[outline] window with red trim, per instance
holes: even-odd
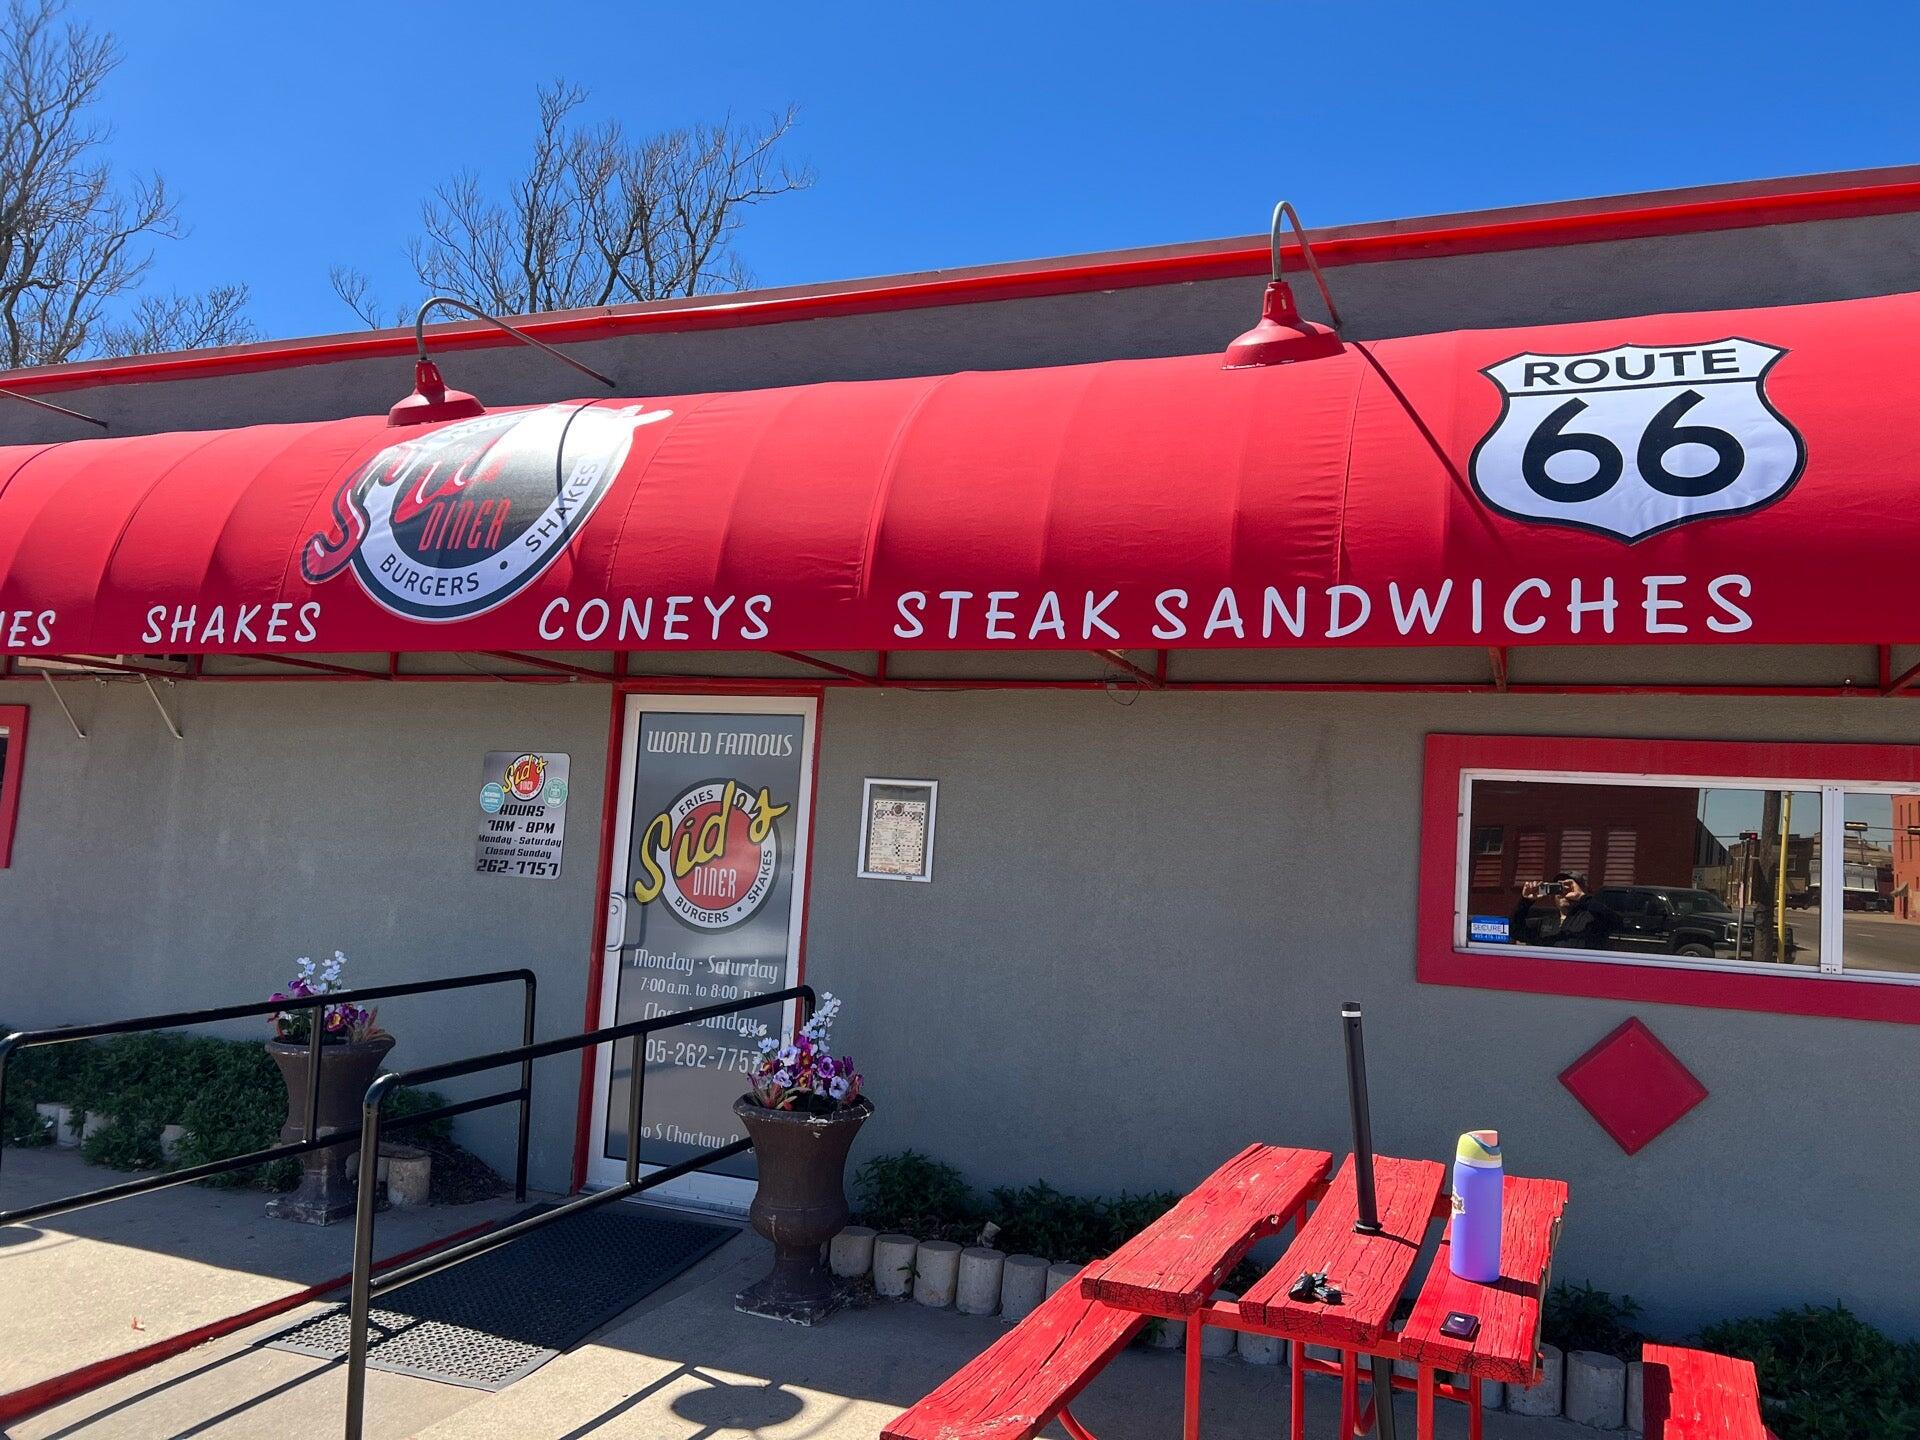
[[[19,804],[20,779],[26,751],[28,706],[0,706],[0,869],[10,866],[14,832]]]
[[[1437,735],[1427,740],[1418,978],[1433,983],[1920,1023],[1920,747]]]

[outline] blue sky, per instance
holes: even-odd
[[[251,283],[256,320],[275,337],[353,328],[325,281],[330,262],[360,265],[390,302],[419,298],[402,250],[429,187],[461,167],[501,178],[527,149],[536,82],[562,76],[592,89],[593,111],[644,129],[798,103],[804,113],[791,150],[819,171],[815,189],[764,208],[750,223],[741,250],[761,284],[802,282],[1249,233],[1283,193],[1321,224],[1920,160],[1920,90],[1911,77],[1920,6],[1342,4],[746,4],[326,3],[306,5],[79,0],[73,13],[118,34],[126,57],[103,102],[118,162],[165,173],[194,232],[162,247],[153,283],[192,289],[227,279]]]

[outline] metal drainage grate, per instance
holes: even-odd
[[[533,1372],[739,1233],[734,1227],[691,1220],[631,1205],[615,1205],[583,1213],[381,1297],[372,1311],[369,1367],[465,1387],[496,1391]],[[325,1359],[343,1358],[349,1346],[347,1307],[339,1305],[287,1328],[267,1343],[274,1348]]]

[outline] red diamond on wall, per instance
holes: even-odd
[[[1708,1090],[1637,1018],[1627,1020],[1561,1073],[1561,1082],[1628,1155],[1635,1154],[1706,1098]]]

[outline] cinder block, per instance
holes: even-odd
[[[956,1292],[956,1308],[963,1313],[974,1315],[992,1315],[999,1309],[1006,1256],[998,1250],[976,1246],[961,1251]]]
[[[869,1227],[854,1225],[845,1228],[833,1237],[829,1244],[830,1268],[835,1276],[850,1279],[866,1279],[873,1272],[876,1231]]]
[[[946,1308],[953,1304],[956,1292],[959,1261],[962,1247],[955,1242],[942,1240],[929,1240],[921,1243],[916,1253],[913,1296],[916,1301],[931,1308]]]
[[[1564,1414],[1574,1423],[1605,1430],[1619,1430],[1625,1423],[1626,1384],[1626,1362],[1612,1355],[1590,1351],[1574,1351],[1566,1356]]]
[[[427,1152],[411,1147],[397,1147],[384,1152],[382,1159],[386,1172],[385,1179],[388,1203],[397,1208],[419,1208],[430,1204],[431,1157]]]
[[[1006,1258],[1003,1265],[1000,1311],[1003,1318],[1017,1322],[1035,1309],[1044,1299],[1048,1263],[1044,1258],[1030,1255],[1014,1255]]]
[[[1507,1387],[1502,1381],[1480,1380],[1482,1406],[1484,1410],[1498,1410],[1504,1407]]]
[[[1542,1345],[1542,1375],[1534,1385],[1523,1387],[1508,1384],[1506,1396],[1506,1408],[1509,1413],[1531,1416],[1558,1416],[1562,1410],[1564,1356],[1556,1346]]]
[[[1240,1358],[1248,1364],[1274,1366],[1286,1364],[1288,1343],[1280,1338],[1241,1331],[1237,1336],[1236,1350]]]
[[[170,1164],[176,1161],[180,1145],[185,1138],[186,1130],[183,1125],[171,1124],[163,1127],[160,1137],[160,1145],[163,1157]]]
[[[1644,1433],[1644,1368],[1641,1361],[1628,1362],[1626,1381],[1626,1428],[1637,1435]]]
[[[1048,1267],[1046,1285],[1046,1295],[1050,1297],[1064,1285],[1075,1279],[1083,1269],[1081,1265],[1065,1262],[1056,1262]]]
[[[894,1233],[879,1234],[875,1239],[873,1277],[876,1294],[886,1298],[902,1298],[910,1294],[913,1286],[915,1258],[919,1242],[912,1236]]]
[[[1203,1358],[1223,1358],[1234,1353],[1236,1332],[1225,1327],[1206,1325],[1202,1328],[1201,1347]],[[1230,1301],[1235,1298],[1224,1290],[1215,1292],[1213,1296],[1214,1301]]]
[[[1331,1347],[1309,1343],[1304,1346],[1305,1355],[1310,1358],[1338,1365],[1341,1361],[1341,1352]]]
[[[53,1140],[56,1146],[70,1148],[77,1145],[79,1141],[70,1128],[71,1114],[69,1106],[54,1104],[38,1104],[35,1108],[37,1115],[44,1124],[50,1126]]]
[[[110,1122],[110,1117],[105,1114],[94,1112],[88,1112],[85,1116],[81,1137],[82,1141],[89,1139],[107,1127]]]

